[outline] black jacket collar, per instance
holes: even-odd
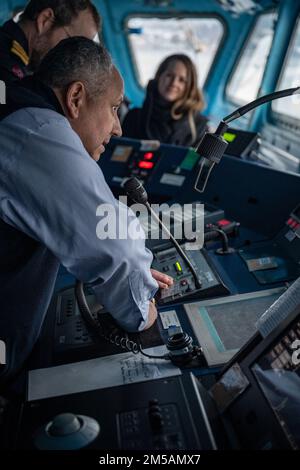
[[[16,40],[23,48],[28,55],[29,51],[29,48],[28,41],[23,31],[19,25],[12,20],[9,20],[3,25],[2,30],[5,33],[9,36],[10,36],[12,40]]]
[[[33,77],[26,77],[18,83],[13,86],[7,87],[6,96],[6,104],[0,106],[0,121],[14,112],[21,109],[31,107],[37,108],[52,109],[60,114],[64,115],[63,110],[55,94],[52,89],[46,86]]]

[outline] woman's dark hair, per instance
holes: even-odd
[[[21,19],[34,21],[42,11],[48,8],[52,9],[55,17],[55,21],[54,25],[57,27],[68,26],[72,21],[82,11],[88,9],[91,13],[98,31],[101,29],[101,18],[95,6],[91,2],[90,0],[30,0],[23,12]]]
[[[193,139],[196,139],[196,128],[194,118],[195,112],[201,112],[205,106],[205,102],[202,90],[198,86],[198,77],[196,67],[190,58],[184,54],[174,54],[165,58],[158,68],[154,78],[157,83],[163,73],[175,62],[179,62],[183,63],[187,71],[187,81],[185,93],[182,97],[175,101],[171,109],[171,117],[176,120],[181,118],[184,114],[188,114],[188,117]]]

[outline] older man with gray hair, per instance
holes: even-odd
[[[150,271],[152,256],[141,239],[113,239],[99,240],[96,235],[97,207],[101,204],[110,204],[118,214],[128,208],[119,204],[113,196],[96,161],[112,136],[121,136],[121,129],[117,112],[123,97],[123,81],[106,50],[88,39],[77,37],[64,40],[47,54],[34,77],[21,80],[20,85],[7,90],[7,105],[0,106],[0,202],[0,303],[1,307],[0,326],[0,338],[5,341],[7,349],[6,377],[20,368],[37,340],[51,296],[60,262],[76,278],[93,284],[97,298],[111,313],[119,324],[128,331],[140,331],[152,325],[157,315],[155,306],[151,301],[158,287],[165,287],[173,283],[168,276]],[[130,224],[134,216],[129,212],[125,224]]]

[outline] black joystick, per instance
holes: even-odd
[[[192,360],[198,358],[202,357],[202,347],[194,346],[192,338],[185,332],[177,332],[169,337],[166,345],[169,352],[169,358],[175,365],[179,366],[183,366],[188,363]]]

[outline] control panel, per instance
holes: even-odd
[[[223,138],[228,142],[228,146],[226,150],[226,154],[240,158],[244,158],[255,159],[255,156],[252,154],[259,148],[259,133],[253,132],[232,128],[228,128],[228,130],[224,133]]]
[[[247,265],[248,269],[260,284],[275,284],[273,283],[292,280],[296,278],[300,275],[300,205],[298,205],[290,213],[287,217],[282,229],[278,233],[271,241],[254,244],[250,247],[239,250],[240,255]]]
[[[205,250],[184,250],[195,269],[201,287],[197,288],[195,284],[195,280],[189,268],[186,263],[178,253],[174,246],[166,249],[154,253],[153,268],[170,275],[174,281],[172,286],[167,289],[162,289],[159,294],[158,301],[159,305],[164,305],[185,300],[197,298],[212,297],[228,294],[229,292],[209,260],[208,256]]]
[[[103,450],[111,449],[140,450],[166,450],[261,449],[300,449],[299,424],[299,397],[298,388],[300,367],[299,354],[300,322],[299,279],[265,311],[261,318],[259,330],[217,376],[197,378],[191,373],[105,388],[91,386],[87,391],[64,394],[46,396],[41,399],[30,399],[21,407],[14,441],[16,449],[73,450],[84,448]]]
[[[41,352],[40,358],[43,366],[57,364],[72,362],[95,357],[100,357],[125,352],[120,347],[98,336],[87,326],[80,313],[75,296],[74,287],[70,287],[60,291],[53,298],[49,307],[44,327],[42,333],[43,355]],[[163,344],[158,323],[157,322],[149,329],[136,334],[123,332],[124,337],[139,343],[143,349],[149,348]],[[101,324],[109,324],[110,316],[108,312],[97,301],[92,289],[87,287],[86,297],[91,313],[95,320],[98,319]],[[40,367],[39,363],[36,367]]]
[[[160,153],[158,150],[160,146],[160,142],[150,142],[145,146],[142,141],[133,139],[121,138],[112,138],[108,145],[99,162],[100,167],[104,174],[107,182],[112,189],[120,188],[128,177],[135,176],[145,183],[148,181],[150,175],[153,173],[160,158]]]
[[[121,447],[129,450],[142,449],[143,445],[147,448],[157,450],[161,449],[170,450],[182,450],[186,448],[186,442],[181,425],[178,407],[175,403],[161,404],[158,399],[151,399],[147,407],[140,409],[136,409],[120,413],[117,417],[120,431],[120,441]]]
[[[150,175],[160,157],[160,151],[153,152],[155,151],[141,151],[133,153],[131,160],[128,166],[128,169],[131,175],[136,177],[141,180],[146,181]]]
[[[134,176],[138,178],[144,185],[149,194],[165,198],[172,198],[176,196],[193,172],[199,159],[199,155],[190,148],[166,144],[162,144],[158,141],[151,141],[122,138],[112,138],[105,151],[102,155],[99,161],[99,165],[103,172],[106,180],[111,189],[116,193],[121,189],[123,184],[129,177]]]
[[[291,213],[286,223],[287,228],[288,226],[288,230],[285,234],[285,238],[289,241],[291,242],[295,240],[296,241],[297,239],[300,240],[300,203]]]
[[[203,224],[203,228],[209,225],[214,225],[219,226],[226,220],[225,215],[223,210],[209,204],[202,205],[203,210],[199,211],[196,209],[202,204],[200,201],[196,201],[185,205],[168,203],[168,206],[164,205],[158,207],[158,210],[155,210],[156,213],[165,224],[167,222],[168,228],[176,240],[183,240],[185,237],[185,227],[189,227],[194,231],[200,224],[201,217]],[[158,224],[149,213],[139,215],[139,221],[145,232],[147,246],[150,248],[166,240],[162,231]]]
[[[92,449],[161,450],[216,449],[215,443],[199,392],[199,385],[192,373],[185,376],[172,377],[106,389],[101,389],[29,402],[22,409],[21,425],[17,431],[17,448],[27,449],[62,450],[79,449],[85,447]],[[90,429],[88,436],[84,435],[88,424]]]
[[[105,161],[107,156],[110,164],[119,168],[125,170],[124,176],[136,176],[142,181],[146,182],[151,173],[154,169],[160,158],[160,150],[159,152],[160,143],[155,141],[153,142],[143,143],[140,141],[133,141],[126,139],[113,139],[109,145],[104,156]],[[121,182],[120,177],[116,176],[112,176],[112,182],[116,183]],[[103,160],[100,166],[104,165]]]

